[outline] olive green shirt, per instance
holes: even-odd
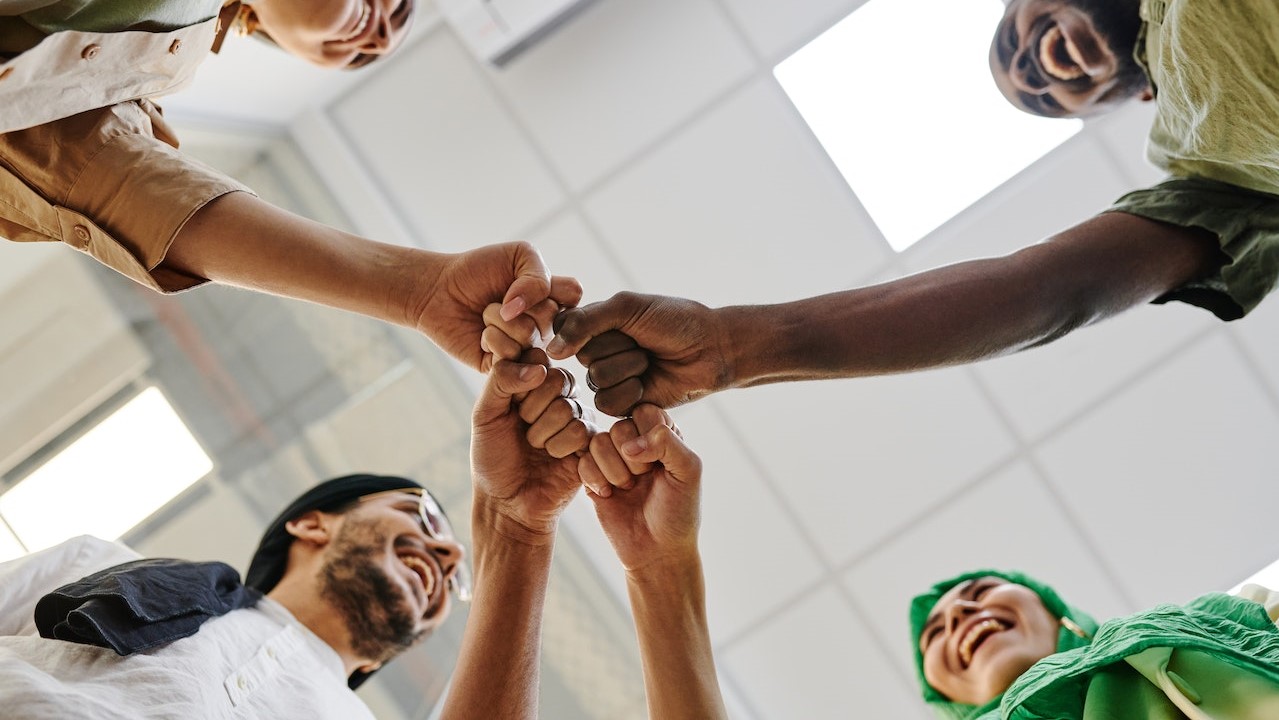
[[[1168,293],[1154,302],[1185,301],[1208,309],[1224,320],[1241,318],[1275,288],[1279,277],[1279,3],[1274,0],[1142,0],[1141,12],[1144,23],[1136,57],[1146,69],[1156,96],[1157,114],[1148,139],[1147,158],[1173,176],[1167,182],[1123,196],[1111,209],[1163,222],[1206,230],[1218,236],[1226,261],[1217,274]]]

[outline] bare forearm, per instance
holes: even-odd
[[[475,591],[458,662],[442,717],[448,720],[517,720],[537,717],[541,625],[553,546],[552,538],[543,538],[536,544],[515,541],[487,508],[484,500],[477,494],[473,515],[473,561],[475,573]],[[509,527],[513,533],[523,532],[521,528]]]
[[[706,616],[703,578],[700,560],[694,552],[690,557],[658,567],[648,567],[638,573],[628,575],[628,589],[640,645],[650,718],[702,720],[727,717],[718,685]]]
[[[1079,328],[1148,301],[1208,272],[1219,259],[1215,243],[1198,231],[1175,228],[1128,215],[1109,214],[1096,217],[1044,243],[1005,257],[956,264],[876,286],[829,294],[791,303],[760,307],[729,307],[718,310],[729,337],[738,338],[733,349],[734,385],[740,387],[781,381],[888,374],[963,363],[1006,354],[1049,342]]]
[[[414,287],[429,287],[441,271],[441,254],[384,244],[354,236],[288,213],[246,193],[230,193],[205,206],[189,220],[171,246],[164,263],[174,270],[226,284],[336,307],[402,325],[414,326],[418,318],[411,307]]]

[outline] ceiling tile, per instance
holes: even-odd
[[[1183,602],[1205,592],[1227,589],[1276,559],[1273,510],[1279,503],[1279,486],[1274,481],[1274,469],[1279,466],[1279,415],[1230,343],[1219,334],[1178,354],[1081,421],[1076,422],[1036,450],[1048,475],[1118,574],[1129,593],[1144,607],[1161,602]]]
[[[437,32],[403,51],[407,53],[333,106],[331,113],[349,145],[360,156],[375,181],[426,246],[443,251],[455,251],[510,239],[562,203],[563,197],[551,175],[498,100],[468,54],[449,33]]]
[[[724,0],[724,4],[745,32],[756,49],[768,60],[780,60],[783,55],[792,52],[862,5],[866,0],[728,0]]]
[[[1155,363],[1195,336],[1213,327],[1216,322],[1208,312],[1179,303],[1162,306],[1141,307],[1115,318],[1078,331],[1049,345],[976,365],[975,370],[1014,424],[1019,435],[1029,441],[1037,440],[1066,420],[1105,398],[1138,377],[1148,365]]]
[[[907,612],[911,598],[936,583],[963,572],[983,568],[1019,570],[1053,585],[1071,603],[1101,620],[1132,611],[1089,554],[1083,540],[1038,476],[1024,463],[1020,461],[942,505],[911,528],[855,566],[845,575],[845,586],[865,613],[879,620],[873,628],[905,673],[915,673]]]
[[[947,370],[894,377],[775,385],[719,395],[737,434],[749,443],[748,451],[761,465],[832,564],[840,564],[911,522],[924,508],[1005,461],[1014,450],[1014,444],[965,370]]]
[[[1227,326],[1228,330],[1243,343],[1253,360],[1253,364],[1261,370],[1275,393],[1279,395],[1279,297],[1266,300],[1247,317]]]
[[[586,210],[641,290],[689,296],[712,305],[789,300],[844,288],[879,269],[888,259],[890,250],[773,80],[752,84],[586,199]]]
[[[1115,168],[1101,145],[1086,129],[974,204],[903,254],[911,269],[918,271],[977,258],[1005,255],[1045,239],[1103,211],[1132,187]]]
[[[707,607],[713,641],[718,642],[737,635],[764,619],[771,611],[795,595],[798,589],[817,583],[824,570],[789,516],[779,506],[779,500],[766,484],[738,439],[725,425],[715,398],[674,410],[674,416],[690,446],[703,461],[702,526],[699,539],[707,591]]]
[[[492,71],[493,78],[571,186],[579,189],[636,153],[747,75],[752,66],[747,50],[711,0],[650,0],[638,3],[605,0],[594,5],[506,67]]]
[[[762,718],[801,718],[808,720],[860,717],[923,720],[929,716],[922,703],[915,700],[900,673],[894,673],[884,657],[873,650],[874,643],[837,592],[827,585],[761,625],[753,634],[718,656],[723,671],[732,676],[736,684]]]

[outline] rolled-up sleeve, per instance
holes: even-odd
[[[1223,265],[1210,276],[1189,283],[1155,299],[1155,303],[1181,301],[1209,310],[1222,320],[1238,319],[1250,312],[1279,284],[1279,196],[1245,189],[1222,182],[1200,178],[1173,178],[1155,186],[1128,194],[1118,200],[1109,210],[1127,213],[1183,227],[1202,229],[1212,233],[1219,241],[1224,257]]]
[[[182,291],[206,281],[169,268],[163,263],[170,246],[187,221],[204,206],[224,194],[249,189],[203,164],[178,153],[176,138],[152,102],[140,100],[91,111],[29,129],[0,135],[0,234],[14,241],[62,241],[138,282],[161,292]]]

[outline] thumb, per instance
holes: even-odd
[[[580,301],[582,293],[581,285],[574,278],[550,275],[543,259],[535,248],[527,243],[516,243],[511,260],[514,279],[504,296],[500,314],[503,320],[508,321],[550,299],[561,306],[574,306]]]
[[[531,391],[540,385],[546,379],[548,368],[544,365],[533,363],[523,363],[506,360],[499,360],[493,366],[477,401],[473,415],[473,425],[479,426],[500,418],[510,411],[514,395]]]
[[[660,463],[671,477],[680,484],[695,483],[701,479],[701,461],[698,455],[691,450],[673,428],[664,424],[659,424],[637,438],[623,445],[621,449],[623,455],[631,461]]]
[[[547,352],[553,359],[563,359],[577,354],[591,339],[608,331],[620,329],[633,318],[644,302],[643,298],[635,293],[623,292],[615,295],[608,300],[570,309],[560,314],[555,321],[555,336],[547,346]]]

